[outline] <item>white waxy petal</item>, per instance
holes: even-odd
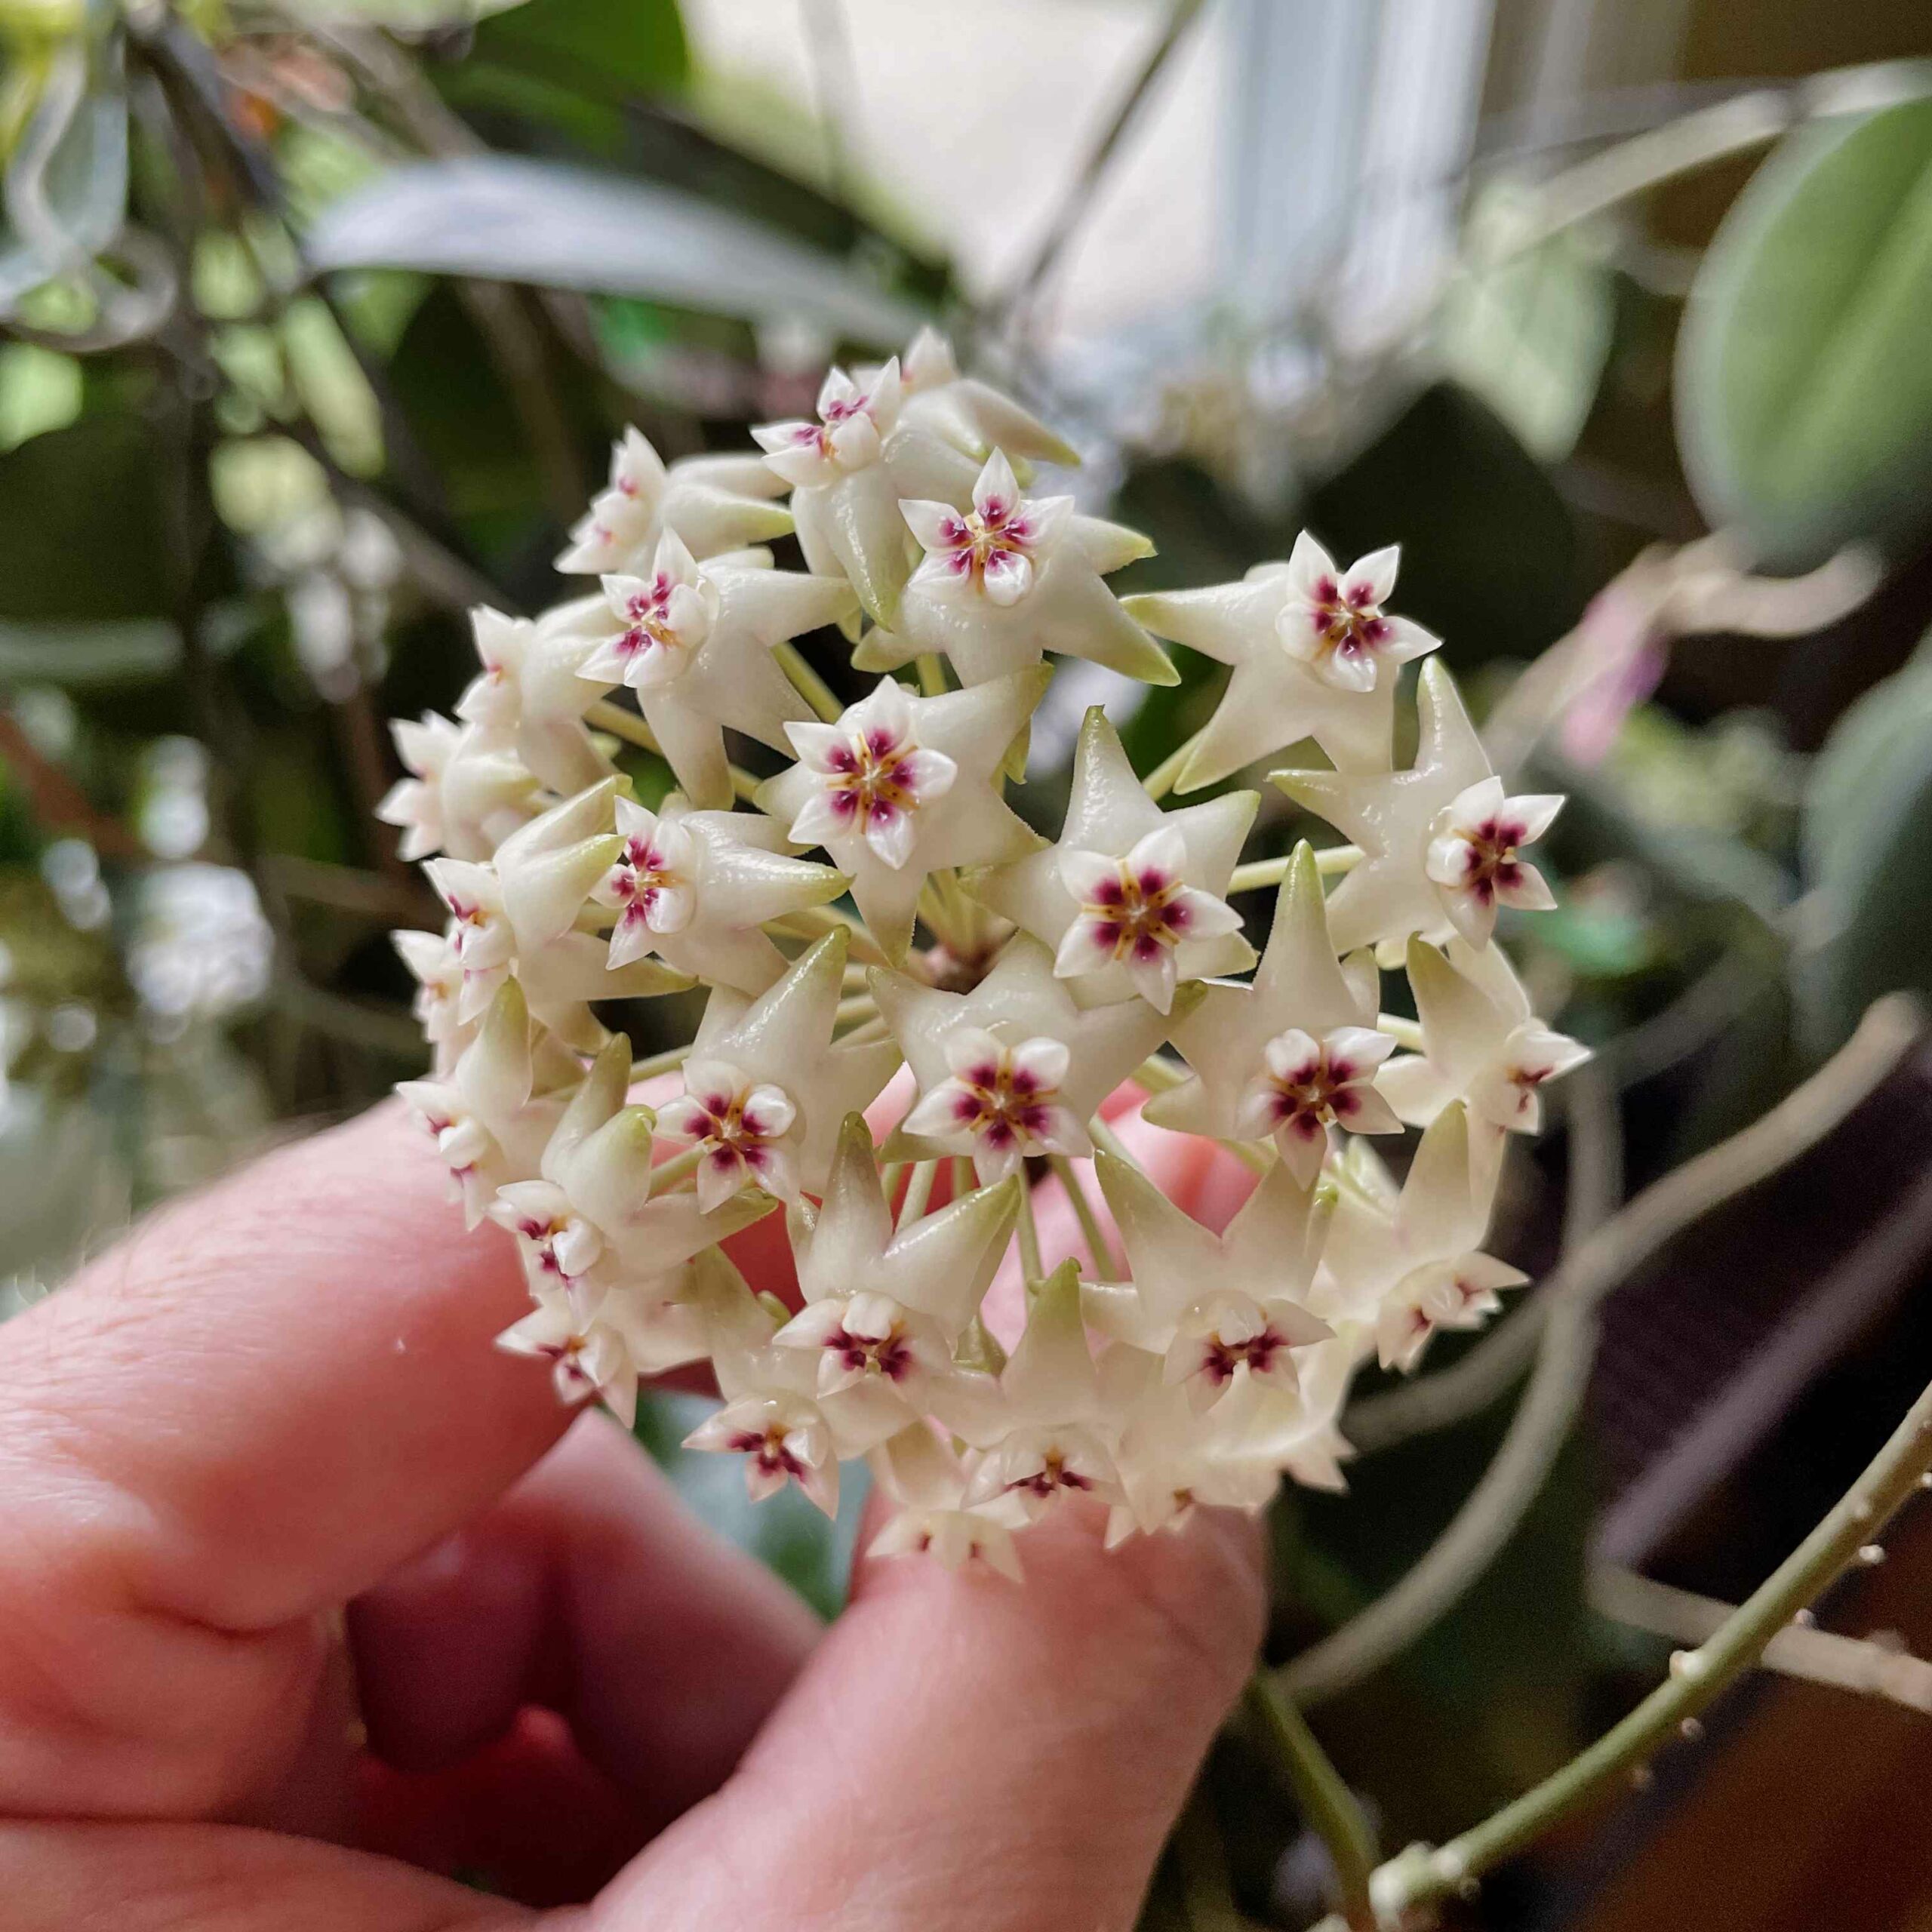
[[[1023,552],[1011,549],[999,550],[987,558],[980,576],[986,596],[995,605],[1006,608],[1018,603],[1032,588],[1035,572],[1031,561]]]
[[[958,512],[949,503],[927,500],[901,500],[899,509],[922,550],[943,557],[967,540],[968,532]]]
[[[1046,1035],[1027,1038],[1011,1050],[1011,1070],[1016,1086],[1036,1092],[1057,1091],[1064,1084],[1071,1064],[1071,1051],[1066,1042]]]
[[[918,746],[901,757],[897,769],[897,780],[918,805],[924,805],[950,792],[958,776],[958,764],[946,754],[928,748]]]
[[[1311,668],[1315,675],[1336,690],[1361,694],[1371,693],[1376,688],[1380,671],[1374,653],[1367,649],[1336,649],[1324,650],[1312,660]]]
[[[863,836],[866,846],[880,861],[896,871],[903,869],[912,858],[918,832],[911,811],[886,798],[877,798],[865,811]]]
[[[995,450],[984,464],[972,489],[972,501],[975,509],[983,516],[997,516],[1011,514],[1020,500],[1019,485],[1010,463],[1002,451]]]
[[[1291,592],[1299,601],[1310,601],[1318,586],[1325,580],[1334,581],[1338,575],[1334,560],[1323,546],[1308,531],[1298,534],[1287,565],[1287,581]]]
[[[1400,545],[1390,545],[1358,558],[1342,580],[1345,590],[1353,593],[1358,588],[1366,592],[1366,601],[1378,607],[1386,604],[1395,588],[1401,555]]]

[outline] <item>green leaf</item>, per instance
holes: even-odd
[[[1897,989],[1932,993],[1932,640],[1927,640],[1905,668],[1868,691],[1839,721],[1813,764],[1803,817],[1803,860],[1818,910],[1814,949],[1801,963],[1798,991],[1809,1042],[1822,1051],[1846,1038],[1869,1001]]]
[[[1611,345],[1615,299],[1610,272],[1587,236],[1567,230],[1522,252],[1513,252],[1510,231],[1519,217],[1510,191],[1500,184],[1484,195],[1472,217],[1473,265],[1450,285],[1437,321],[1438,349],[1449,373],[1489,404],[1531,452],[1544,462],[1559,462],[1572,451],[1592,409]]]
[[[918,307],[869,284],[851,264],[698,198],[654,184],[555,163],[499,155],[421,163],[395,169],[325,209],[309,235],[309,259],[317,270],[393,267],[640,298],[754,322],[783,316],[815,321],[847,340],[878,346],[897,346],[924,319]]]
[[[675,0],[542,0],[542,4],[504,13],[478,26],[466,66],[496,64],[564,85],[572,91],[620,99],[657,94],[681,87],[691,75],[690,53]]]
[[[1925,319],[1932,309],[1932,100],[1820,123],[1788,137],[1752,180],[1721,226],[1695,281],[1679,346],[1676,388],[1680,441],[1692,488],[1712,524],[1740,526],[1766,564],[1794,571],[1814,566],[1852,538],[1907,543],[1932,515],[1932,356],[1926,353]]]

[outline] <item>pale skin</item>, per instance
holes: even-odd
[[[1106,1555],[1093,1515],[1074,1509],[1022,1537],[1026,1586],[913,1558],[860,1562],[848,1611],[824,1630],[777,1580],[689,1515],[642,1452],[604,1417],[560,1412],[543,1367],[490,1346],[527,1304],[509,1236],[492,1228],[467,1237],[420,1133],[392,1105],[263,1161],[158,1217],[0,1334],[0,1891],[15,1932],[1127,1932],[1165,1835],[1255,1654],[1265,1601],[1253,1527],[1214,1512]],[[1177,1150],[1168,1191],[1208,1215],[1223,1183],[1180,1137],[1159,1136]],[[531,1904],[483,1895],[446,1875],[483,1867]],[[770,1271],[783,1235],[768,1221],[740,1259]]]

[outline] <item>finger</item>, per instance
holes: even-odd
[[[278,1154],[156,1218],[0,1336],[0,1459],[8,1527],[0,1577],[0,1807],[35,1813],[226,1815],[271,1786],[300,1749],[328,1643],[318,1615],[472,1515],[534,1463],[565,1425],[543,1373],[491,1346],[526,1302],[509,1238],[494,1229],[466,1236],[432,1154],[393,1106]]]
[[[536,1923],[521,1909],[385,1860],[245,1828],[173,1824],[36,1823],[0,1826],[0,1896],[5,1897],[10,1932],[507,1932]]]
[[[920,1925],[922,1932],[1038,1932],[1048,1927],[1128,1932],[1160,1848],[1215,1732],[1252,1666],[1264,1612],[1257,1533],[1246,1521],[1201,1511],[1180,1534],[1139,1540],[1111,1554],[1101,1549],[1098,1512],[1069,1507],[1021,1537],[1026,1583],[907,1558],[861,1564],[852,1604],[830,1631],[741,1768],[716,1799],[675,1826],[623,1875],[601,1903],[614,1932],[680,1932],[728,1924],[735,1932],[776,1932],[805,1923]]]
[[[666,1475],[608,1418],[590,1414],[494,1509],[351,1604],[349,1620],[371,1749],[401,1770],[432,1772],[455,1764],[506,1734],[523,1706],[537,1703],[561,1713],[583,1754],[630,1802],[638,1842],[722,1783],[820,1637],[817,1619],[771,1572],[691,1515]]]

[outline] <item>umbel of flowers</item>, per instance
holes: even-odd
[[[1034,467],[1074,454],[1018,405],[959,372],[944,341],[927,334],[900,360],[826,379],[816,418],[757,430],[762,454],[663,463],[633,430],[558,566],[595,584],[532,621],[476,613],[480,671],[450,718],[398,727],[408,777],[383,805],[448,909],[445,933],[400,934],[434,1066],[403,1090],[438,1144],[472,1224],[494,1218],[518,1238],[533,1304],[501,1345],[547,1362],[565,1401],[599,1398],[628,1423],[641,1378],[708,1361],[723,1400],[691,1444],[741,1457],[754,1496],[792,1484],[831,1511],[844,1461],[863,1457],[896,1508],[879,1546],[1019,1573],[1014,1532],[1075,1491],[1107,1503],[1112,1540],[1174,1525],[1197,1503],[1260,1509],[1281,1478],[1339,1484],[1341,1405],[1360,1364],[1413,1369],[1436,1331],[1479,1325],[1522,1275],[1484,1250],[1506,1135],[1537,1130],[1540,1086],[1584,1054],[1538,1021],[1494,933],[1498,908],[1552,903],[1525,854],[1561,801],[1505,795],[1429,634],[1394,612],[1395,550],[1340,568],[1311,537],[1233,585],[1118,600],[1106,581],[1146,540],[1031,487]],[[1009,804],[1054,656],[1081,657],[1152,683],[1176,677],[1161,638],[1232,667],[1220,706],[1176,760],[1143,782],[1099,709],[1086,717],[1060,836],[1047,844]],[[1229,1144],[1260,1175],[1251,1198],[1218,1234],[1163,1195],[1100,1114],[1124,1083],[1137,1083],[1150,1128]],[[1334,768],[1276,771],[1270,780],[1351,842],[1242,866],[1257,792],[1165,803],[1312,738]],[[700,988],[706,1003],[689,1047],[641,1066],[592,1006]],[[721,1244],[767,1213],[783,1214],[802,1305],[752,1291]],[[1045,1165],[1074,1196],[1091,1256],[1044,1270],[1029,1188]],[[822,632],[878,682],[842,709],[792,641]],[[626,742],[660,755],[677,789],[647,808],[614,759]],[[1392,768],[1398,673],[1420,657],[1417,753]],[[789,761],[761,783],[731,764],[727,733],[756,739]],[[1229,894],[1277,887],[1257,957]],[[1398,1189],[1372,1141],[1422,1130]],[[1418,1021],[1385,1014],[1383,974],[1405,972]],[[808,569],[778,569],[766,544],[791,534]]]

